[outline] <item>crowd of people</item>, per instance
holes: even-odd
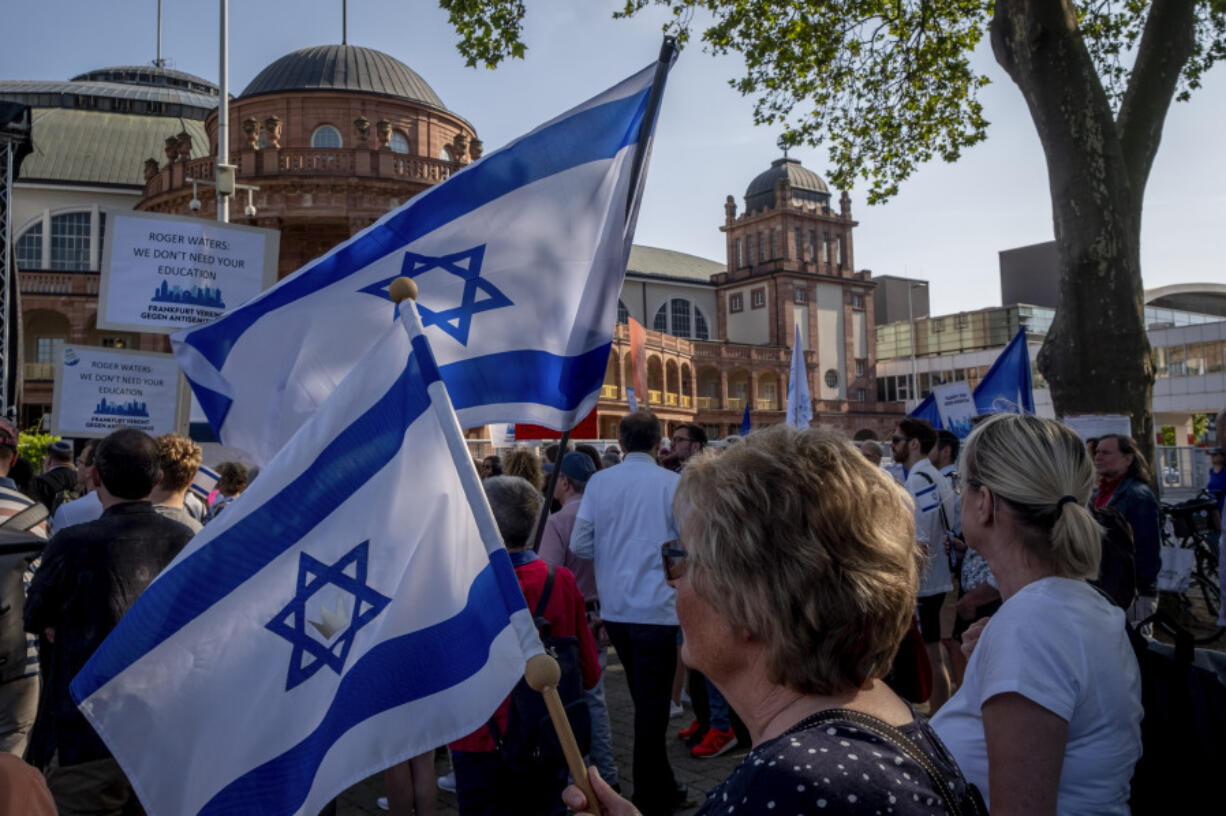
[[[1109,435],[1085,442],[1059,421],[1009,414],[986,416],[964,441],[911,417],[899,422],[890,441],[891,467],[875,441],[856,446],[836,431],[775,426],[713,445],[700,425],[678,424],[666,440],[657,416],[640,410],[622,418],[617,446],[518,448],[474,462],[530,611],[551,636],[573,642],[580,677],[589,781],[605,814],[663,816],[698,804],[700,814],[774,813],[1128,814],[1130,777],[1141,752],[1141,680],[1124,621],[1142,625],[1156,606],[1158,508],[1143,455],[1129,436]],[[122,772],[72,702],[67,683],[149,582],[205,523],[242,492],[253,476],[240,466],[223,465],[213,506],[194,508],[188,489],[200,463],[200,448],[184,438],[119,431],[79,449],[57,442],[27,495],[7,475],[16,461],[16,432],[0,424],[0,520],[36,502],[55,506],[50,520],[30,532],[51,539],[27,575],[21,671],[7,670],[0,683],[0,748],[31,763],[5,772],[10,780],[39,768],[50,792],[42,812],[122,814],[133,798]],[[523,767],[504,751],[512,721],[510,697],[484,726],[448,746],[453,772],[437,783],[455,791],[463,815],[584,813],[589,804],[561,766]],[[437,810],[433,751],[386,770],[386,807],[394,813],[428,816]],[[1135,590],[1122,603],[1099,588],[1103,513],[1118,513],[1133,531]],[[708,792],[679,785],[666,748],[679,737],[699,761],[739,747],[747,752],[728,778]],[[633,708],[633,733],[614,735],[603,690],[610,645],[624,672]],[[688,686],[694,722],[672,730],[682,686]],[[918,684],[902,681],[902,662],[914,658],[926,674]],[[613,740],[629,739],[631,769],[617,768]],[[923,646],[899,648],[917,636]]]

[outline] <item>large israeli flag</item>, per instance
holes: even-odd
[[[598,399],[611,346],[618,297],[626,267],[666,61],[651,66],[423,192],[338,247],[216,321],[172,335],[173,348],[199,402],[222,442],[265,462],[317,408],[395,317],[386,286],[398,275],[414,278],[420,288],[419,311],[463,427],[515,421],[568,429],[588,414]]]
[[[486,722],[523,673],[525,660],[542,650],[507,553],[488,532],[482,537],[464,489],[482,494],[466,451],[459,471],[426,387],[439,379],[435,367],[412,350],[404,327],[387,322],[375,347],[240,497],[207,526],[150,586],[72,682],[71,694],[125,771],[150,814],[316,814],[333,796],[380,769],[470,733]]]

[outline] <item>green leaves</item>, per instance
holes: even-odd
[[[744,59],[745,72],[728,83],[742,94],[755,97],[754,123],[782,128],[788,143],[828,146],[831,183],[844,190],[865,183],[869,203],[882,203],[898,192],[899,184],[932,158],[955,162],[965,149],[985,139],[988,124],[977,94],[990,80],[972,67],[969,57],[986,33],[993,10],[992,0],[627,0],[615,17],[629,17],[649,6],[664,6],[672,12],[663,29],[687,43],[695,13],[710,22],[700,35],[705,50],[714,54],[739,53]],[[1115,111],[1128,86],[1131,63],[1150,12],[1151,0],[1067,0],[1077,11],[1077,25]],[[493,68],[506,57],[522,57],[523,0],[440,0],[461,38],[459,49],[470,64]],[[1197,3],[1197,46],[1181,74],[1178,99],[1186,99],[1208,69],[1226,55],[1226,0],[1185,0]]]

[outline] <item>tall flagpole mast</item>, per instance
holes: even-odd
[[[228,133],[229,129],[228,86],[228,0],[219,0],[220,10],[220,35],[219,80],[220,90],[216,166],[215,172],[217,203],[217,220],[224,223],[229,221],[229,197],[234,191],[234,170],[229,165]]]

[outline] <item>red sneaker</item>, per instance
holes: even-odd
[[[734,731],[730,728],[726,730],[718,730],[711,728],[704,736],[701,742],[691,750],[691,755],[696,758],[711,758],[719,756],[738,746],[738,742]]]
[[[700,727],[698,719],[694,719],[688,728],[683,729],[678,733],[678,737],[683,740],[688,740],[698,735]]]

